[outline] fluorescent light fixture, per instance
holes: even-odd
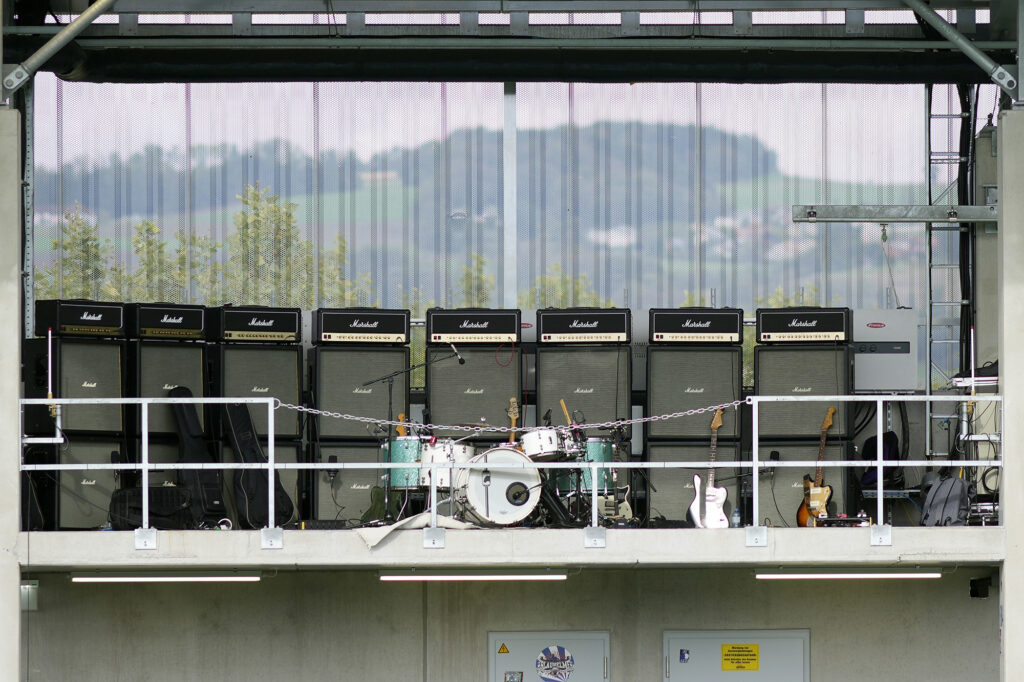
[[[905,571],[897,569],[891,570],[860,570],[852,569],[830,570],[813,570],[787,571],[783,570],[767,571],[755,571],[755,578],[759,580],[894,580],[919,579],[937,579],[942,577],[941,571]]]
[[[216,582],[258,582],[261,578],[259,571],[188,571],[162,572],[137,572],[109,572],[71,573],[71,581],[75,583],[193,583]]]
[[[561,581],[567,579],[568,573],[566,569],[524,569],[508,568],[486,569],[414,569],[400,570],[381,570],[379,576],[381,581]]]

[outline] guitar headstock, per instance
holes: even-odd
[[[710,426],[711,430],[716,431],[722,426],[723,421],[722,416],[723,418],[724,409],[718,409],[715,413],[712,422]]]
[[[507,414],[509,418],[515,420],[520,417],[519,401],[514,397],[509,399],[509,406],[507,410]]]
[[[826,431],[832,427],[833,423],[833,417],[836,411],[836,407],[829,407],[821,428],[822,431]]]

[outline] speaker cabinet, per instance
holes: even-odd
[[[121,477],[131,475],[108,469],[78,470],[35,472],[36,489],[45,528],[63,530],[97,529],[107,525],[112,494],[119,485]],[[124,441],[120,439],[92,438],[69,438],[66,444],[59,446],[31,446],[25,453],[26,463],[105,464],[128,461]]]
[[[311,486],[313,493],[313,517],[319,521],[343,522],[347,525],[358,525],[363,515],[371,505],[371,492],[374,487],[382,487],[386,469],[340,469],[332,476],[325,470],[312,470],[313,482]],[[375,443],[365,444],[342,443],[334,444],[320,443],[315,456],[318,462],[327,463],[334,457],[338,463],[364,463],[381,461],[382,454],[380,445]]]
[[[701,476],[702,485],[707,485],[709,467],[690,468],[654,468],[647,470],[650,480],[647,499],[649,519],[664,519],[671,522],[683,522],[687,520],[687,511],[695,496],[693,477],[696,473]],[[649,445],[649,462],[710,461],[710,441],[706,444],[695,444],[657,443]],[[739,503],[741,476],[750,474],[748,469],[730,468],[715,468],[715,486],[727,488],[726,516],[730,516],[732,508]],[[718,442],[716,450],[716,462],[737,461],[741,458],[739,443],[726,443]]]
[[[302,348],[298,346],[223,344],[218,347],[218,395],[224,397],[241,397],[278,398],[282,403],[301,404]],[[286,409],[275,411],[275,437],[280,438],[301,438],[301,413]],[[259,436],[266,437],[268,429],[266,408],[262,405],[250,405],[253,422]]]
[[[315,408],[359,416],[387,419],[389,415],[389,396],[388,381],[383,381],[364,387],[364,382],[409,368],[409,350],[404,347],[353,347],[316,347],[309,354],[310,382]],[[373,425],[361,422],[317,417],[318,438],[374,438],[377,434],[371,430]],[[409,415],[409,391],[408,372],[394,376],[391,392],[391,418],[397,418],[399,414]]]
[[[449,347],[427,347],[426,386],[426,400],[431,423],[447,425],[481,425],[506,427],[512,425],[507,413],[511,398],[522,400],[521,362],[521,348],[511,346],[465,347],[458,349],[466,364],[460,364],[456,358],[437,360],[453,353]],[[467,432],[441,429],[434,432],[437,437],[465,437]],[[500,434],[482,434],[483,439],[501,440]]]
[[[299,469],[280,469],[278,475],[282,486],[293,503],[293,515],[286,523],[298,522],[305,504],[305,477]],[[225,503],[234,528],[250,527],[254,524],[240,524],[235,493],[234,480],[242,471],[235,469],[224,470]],[[298,463],[302,461],[302,444],[275,441],[275,461],[283,463]],[[225,444],[222,453],[222,462],[233,463],[237,462],[232,449]],[[269,456],[267,442],[261,439],[261,446],[265,455]],[[266,502],[262,501],[263,507],[266,510]]]
[[[742,400],[742,348],[738,346],[650,346],[647,353],[647,416],[660,415]],[[702,414],[647,423],[647,436],[652,439],[669,438],[677,439],[692,438],[709,439],[712,415]],[[741,412],[736,409],[726,409],[723,414],[723,424],[718,430],[718,439],[735,439],[741,436]]]
[[[125,343],[121,341],[53,338],[51,363],[53,398],[121,398],[125,396]],[[61,409],[63,431],[70,434],[117,434],[125,432],[124,405],[63,405]],[[48,389],[47,366],[47,339],[30,339],[23,342],[23,375],[26,398],[46,398]],[[50,416],[48,406],[27,406],[25,410],[25,433],[53,435],[55,422]]]
[[[189,388],[195,398],[206,397],[208,393],[206,347],[202,344],[174,342],[136,341],[130,347],[132,371],[132,382],[137,397],[166,397],[171,389],[180,386]],[[177,423],[170,404],[154,404],[149,407],[149,431],[152,436],[163,436],[177,434]],[[195,405],[200,424],[205,432],[207,407],[201,405]],[[136,427],[141,434],[141,414],[137,414],[135,420]]]
[[[550,409],[552,424],[564,424],[564,418],[560,402],[563,398],[574,420],[591,424],[629,418],[631,414],[630,346],[547,347],[543,346],[537,348],[536,361],[537,391],[537,409],[538,421]],[[607,431],[585,429],[588,436],[607,435]],[[625,437],[630,438],[631,429],[627,427]]]
[[[791,346],[779,346],[755,347],[755,391],[756,395],[787,396],[841,395],[851,394],[852,388],[852,355],[846,345],[828,347],[807,345]],[[793,403],[762,403],[759,408],[759,438],[818,438],[829,407],[837,408],[828,434],[830,438],[847,438],[850,434],[851,422],[849,404],[834,404],[823,402],[797,402]]]
[[[805,474],[815,477],[815,466],[807,469],[787,467],[761,470],[758,482],[759,500],[758,516],[762,525],[790,527],[796,526],[797,512],[803,499],[803,478]],[[817,461],[819,445],[799,442],[770,444],[761,442],[759,456],[760,460],[799,461]],[[829,516],[847,512],[847,497],[848,473],[846,468],[822,467],[823,483],[832,487],[833,493],[828,509]],[[848,459],[850,449],[847,441],[827,442],[822,460],[833,461]]]

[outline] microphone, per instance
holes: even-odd
[[[458,358],[459,364],[465,364],[465,359],[461,355],[456,348],[453,343],[449,343],[449,344],[455,355]]]

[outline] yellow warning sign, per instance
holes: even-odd
[[[502,643],[497,653],[500,654],[508,654],[510,653],[505,643]]]
[[[722,658],[722,665],[721,669],[724,671],[755,671],[759,670],[759,644],[721,644]]]

